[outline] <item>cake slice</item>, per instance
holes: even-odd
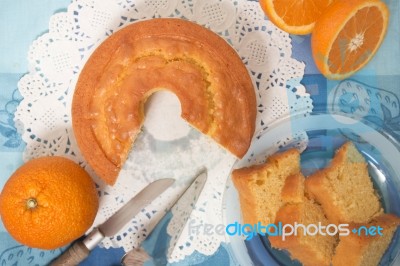
[[[296,224],[307,226],[312,224],[318,226],[320,223],[323,227],[328,225],[328,221],[323,212],[321,206],[311,200],[307,199],[304,195],[304,177],[301,173],[287,178],[282,193],[282,198],[285,203],[279,210],[276,215],[275,224],[282,223],[282,226],[289,224],[296,228]],[[296,235],[286,236],[284,240],[282,236],[270,236],[269,239],[272,247],[279,249],[284,249],[288,251],[292,259],[298,260],[305,266],[329,266],[332,258],[334,247],[336,243],[336,236],[316,234],[314,235],[305,234],[305,230],[299,225]],[[309,231],[314,234],[314,228]]]
[[[372,181],[369,176],[366,161],[356,148],[353,143],[347,142],[337,151],[330,165],[308,177],[305,182],[306,190],[311,198],[321,204],[328,219],[332,223],[366,222],[383,211],[378,197],[373,187]]]
[[[349,236],[341,236],[339,242],[332,260],[332,266],[346,266],[350,265],[355,266],[377,266],[385,252],[389,246],[396,230],[400,223],[400,219],[394,215],[390,214],[381,214],[368,223],[351,224],[350,229],[354,228],[357,229],[364,225],[367,228],[371,228],[371,226],[379,226],[383,228],[381,236],[375,231],[376,236],[366,235],[364,230],[361,234],[350,232]]]
[[[298,150],[294,149],[289,150],[270,156],[264,164],[256,165],[239,169],[233,171],[232,178],[234,184],[239,193],[240,204],[243,217],[244,223],[255,224],[259,222],[264,225],[274,222],[276,213],[283,204],[281,193],[283,187],[288,176],[296,174],[300,172],[300,154]]]

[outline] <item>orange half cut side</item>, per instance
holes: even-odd
[[[314,27],[316,21],[324,12],[332,2],[332,0],[260,0],[259,2],[262,8],[268,17],[276,26],[289,33],[302,35],[311,33]]]
[[[312,36],[312,51],[315,63],[323,75],[331,79],[343,79],[352,75],[366,65],[372,58],[380,46],[383,40],[387,30],[389,15],[388,9],[384,3],[378,0],[351,0],[347,1],[339,1],[332,5],[316,24]]]

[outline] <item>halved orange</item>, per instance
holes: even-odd
[[[313,58],[319,70],[329,79],[343,79],[352,75],[368,63],[375,54],[382,42],[386,33],[389,17],[389,12],[387,6],[382,2],[378,0],[339,0],[332,4],[316,23],[312,35],[311,41]]]
[[[314,27],[315,22],[333,1],[334,0],[263,0],[259,0],[260,5],[268,17],[276,26],[289,33],[302,35],[311,33]]]

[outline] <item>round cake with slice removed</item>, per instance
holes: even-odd
[[[100,178],[110,185],[115,183],[119,172],[141,129],[144,119],[144,105],[148,97],[156,91],[165,89],[174,93],[179,99],[182,111],[181,116],[191,125],[210,137],[233,154],[240,158],[247,152],[254,133],[256,114],[256,102],[255,93],[249,73],[234,49],[224,40],[216,34],[197,24],[179,19],[154,19],[134,23],[120,30],[108,38],[94,51],[81,72],[77,83],[72,105],[72,117],[74,133],[81,152]]]

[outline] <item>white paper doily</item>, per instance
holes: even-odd
[[[138,20],[160,17],[176,17],[190,20],[207,27],[217,33],[236,49],[251,74],[256,91],[258,112],[256,130],[256,136],[274,120],[294,112],[307,114],[312,111],[312,102],[309,95],[300,83],[304,73],[304,64],[292,58],[291,41],[288,34],[280,30],[267,20],[258,3],[244,0],[189,0],[185,1],[171,0],[74,0],[65,12],[56,14],[50,19],[49,32],[35,40],[29,49],[29,73],[20,80],[18,87],[23,97],[15,115],[15,121],[26,145],[24,160],[47,155],[63,155],[77,161],[90,172],[98,185],[100,200],[100,209],[94,225],[101,223],[152,180],[167,177],[177,178],[175,186],[153,205],[142,212],[114,238],[106,238],[101,244],[105,247],[122,247],[127,251],[139,245],[153,225],[150,218],[163,214],[165,209],[183,190],[188,182],[203,168],[208,169],[208,180],[193,212],[180,203],[172,209],[173,217],[168,227],[171,240],[168,257],[171,262],[180,260],[196,251],[206,255],[212,255],[226,238],[220,235],[199,235],[194,238],[188,235],[187,220],[194,219],[211,224],[222,223],[222,201],[226,180],[235,161],[233,157],[208,138],[178,121],[179,137],[173,138],[169,135],[157,134],[157,130],[166,130],[164,126],[154,129],[160,116],[155,115],[152,123],[146,125],[121,173],[115,187],[105,186],[93,173],[80,154],[73,135],[70,110],[71,100],[78,75],[88,57],[101,42],[115,31]]]

